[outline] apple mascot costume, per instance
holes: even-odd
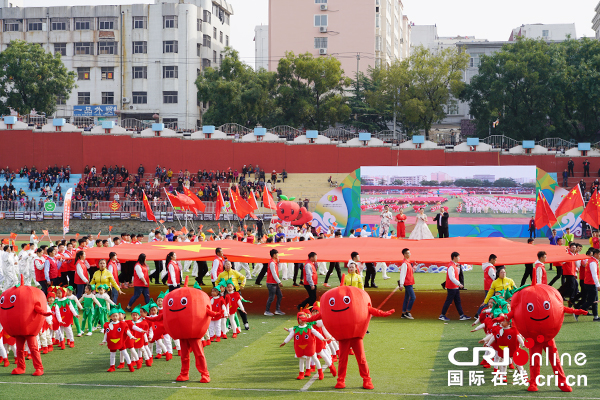
[[[163,321],[165,331],[174,339],[179,339],[181,346],[181,361],[182,365],[180,374],[175,381],[189,381],[190,352],[194,352],[196,367],[201,374],[201,383],[210,383],[210,376],[201,340],[208,329],[211,317],[218,315],[210,309],[210,297],[201,290],[188,287],[188,278],[186,275],[184,286],[170,292],[164,297],[162,313],[157,316],[146,319]]]
[[[25,358],[25,342],[28,345],[32,358],[35,371],[32,376],[40,376],[44,374],[40,353],[38,347],[37,336],[40,332],[46,316],[53,315],[48,310],[46,297],[42,291],[36,287],[24,285],[24,279],[22,274],[20,284],[7,290],[0,295],[0,323],[8,335],[15,337],[17,349],[17,366],[11,373],[15,375],[25,373],[26,369]]]
[[[395,313],[394,309],[386,312],[372,307],[370,297],[367,292],[356,287],[343,285],[344,277],[342,275],[342,286],[329,290],[322,295],[320,301],[320,312],[308,318],[301,318],[307,322],[313,322],[322,319],[324,325],[327,330],[339,343],[340,351],[337,382],[334,388],[341,389],[345,388],[345,380],[347,369],[348,358],[351,348],[354,352],[357,360],[360,375],[363,379],[363,389],[373,389],[363,345],[363,339],[366,333],[371,316],[385,317]]]
[[[573,313],[579,315],[587,314],[587,310],[578,310],[564,306],[562,296],[554,287],[544,284],[537,284],[533,279],[533,284],[519,289],[512,294],[511,310],[506,316],[502,315],[493,321],[502,321],[506,319],[513,319],[514,325],[525,339],[525,346],[530,349],[530,371],[528,391],[537,391],[537,377],[539,377],[543,350],[546,349],[548,358],[553,370],[558,376],[559,388],[564,392],[571,392],[572,388],[567,384],[565,375],[561,365],[559,356],[554,339],[561,329],[565,313]],[[538,365],[533,365],[535,361]]]
[[[286,222],[296,226],[301,226],[305,224],[310,223],[313,219],[312,213],[307,210],[306,207],[300,207],[298,203],[294,202],[295,197],[288,198],[286,195],[279,196],[282,200],[277,203],[276,208],[277,217],[272,220],[273,223],[279,223]]]

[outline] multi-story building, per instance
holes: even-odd
[[[371,67],[382,64],[389,64],[395,60],[403,58],[408,52],[410,33],[410,24],[404,19],[402,0],[377,0],[373,1],[355,0],[269,0],[269,42],[268,47],[269,71],[275,71],[279,60],[288,52],[299,54],[308,52],[316,56],[332,55],[340,61],[347,77],[354,77],[358,70],[364,73]]]
[[[155,4],[140,4],[113,6],[23,7],[23,0],[4,0],[0,13],[1,22],[0,45],[4,50],[12,40],[23,40],[39,44],[48,52],[59,53],[65,66],[77,74],[77,85],[69,99],[59,99],[58,117],[72,118],[75,123],[89,123],[91,118],[121,119],[125,126],[132,120],[153,121],[156,113],[164,123],[183,129],[194,129],[201,119],[201,109],[197,101],[196,78],[203,68],[220,65],[222,52],[230,43],[230,21],[234,9],[224,0],[155,0]]]
[[[513,29],[508,40],[511,42],[516,41],[518,37],[538,39],[543,39],[549,41],[564,41],[569,37],[576,40],[576,32],[575,23],[570,24],[524,24],[519,27]]]
[[[263,68],[268,71],[268,60],[269,56],[268,47],[268,26],[266,25],[255,26],[255,70],[257,71]]]
[[[472,43],[479,42],[487,42],[487,39],[478,39],[473,36],[464,36],[442,37],[438,36],[436,25],[412,25],[411,42],[410,44],[411,48],[422,46],[435,53],[443,49],[450,48],[456,48],[456,43],[460,42],[464,43],[468,42]]]
[[[595,14],[593,19],[592,20],[592,28],[595,32],[595,38],[600,41],[600,2],[596,5],[595,10]]]
[[[454,180],[450,175],[444,172],[441,172],[439,171],[435,173],[431,173],[431,180],[434,181],[442,182]]]
[[[495,181],[495,175],[481,174],[483,175],[473,175],[473,179],[484,181],[486,181],[492,183]]]

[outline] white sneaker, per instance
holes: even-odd
[[[276,310],[274,314],[277,315],[285,315],[285,313],[279,310]]]
[[[388,276],[383,277],[384,280],[390,279],[390,277]]]
[[[266,316],[274,316],[274,314],[272,312],[268,311],[267,311],[263,314]]]
[[[86,336],[91,336],[94,334],[92,332],[88,332],[87,334],[86,332]]]

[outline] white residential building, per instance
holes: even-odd
[[[223,51],[230,43],[230,21],[234,9],[224,0],[155,0],[155,4],[140,4],[113,6],[23,7],[23,0],[4,0],[0,13],[1,24],[0,49],[4,51],[11,40],[23,40],[40,44],[47,52],[60,53],[65,66],[77,74],[77,85],[69,99],[59,99],[60,105],[56,116],[70,118],[76,124],[89,123],[91,116],[96,121],[104,119],[120,119],[125,126],[134,120],[151,121],[154,114],[158,114],[161,121],[173,127],[194,130],[201,119],[201,110],[198,104],[195,80],[204,67],[220,65]]]
[[[573,39],[577,39],[576,34],[575,23],[570,24],[524,24],[519,27],[513,29],[508,40],[511,41],[516,41],[518,37],[521,37],[537,39],[543,39],[549,41],[565,41],[569,35]]]
[[[456,48],[456,44],[460,42],[465,43],[487,42],[487,39],[477,39],[474,35],[467,36],[439,37],[437,31],[437,25],[413,25],[411,35],[411,48],[422,46],[430,50],[434,53],[447,48]]]
[[[257,71],[263,68],[266,70],[268,69],[268,57],[269,59],[268,44],[269,40],[268,35],[268,25],[261,25],[255,27],[255,70]]]
[[[600,2],[596,5],[595,9],[595,13],[594,17],[592,21],[592,28],[595,32],[595,38],[600,41]]]

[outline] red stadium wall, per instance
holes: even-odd
[[[284,168],[290,173],[345,173],[365,165],[535,165],[549,172],[557,172],[567,168],[568,157],[558,157],[554,155],[513,155],[496,153],[468,152],[446,152],[442,150],[393,150],[388,147],[340,147],[333,145],[272,143],[245,143],[228,140],[185,140],[177,138],[133,138],[129,136],[113,136],[83,135],[78,132],[41,132],[6,130],[0,132],[0,166],[15,169],[24,165],[44,168],[50,165],[70,165],[74,173],[81,173],[86,165],[95,166],[99,169],[105,164],[123,166],[134,172],[141,162],[149,173],[158,164],[171,168],[175,171],[187,169],[195,173],[198,169],[221,170],[231,167],[240,170],[244,164],[260,165],[266,172],[274,170],[279,172]],[[576,169],[580,167],[584,157],[575,157]],[[592,165],[592,171],[600,166]]]

